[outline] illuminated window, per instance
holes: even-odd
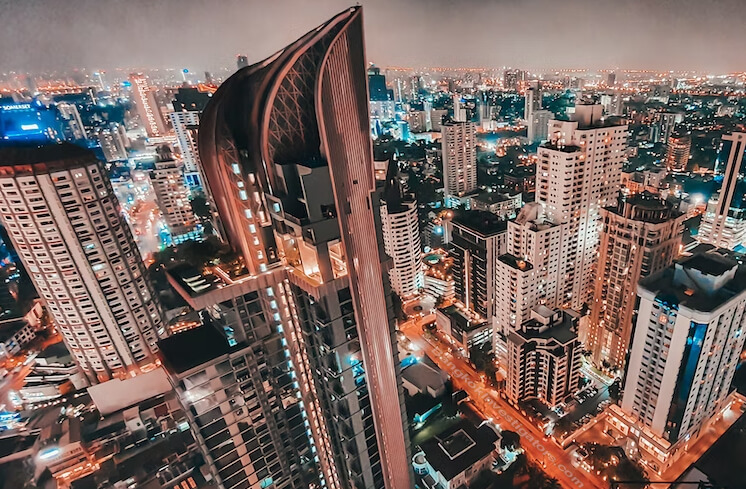
[[[237,163],[233,163],[232,166],[233,172],[236,174],[240,174],[240,168],[238,164]]]
[[[247,192],[244,190],[240,190],[239,193],[240,199],[243,200],[247,200],[248,198]]]

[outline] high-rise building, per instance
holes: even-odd
[[[659,128],[658,139],[653,141],[656,142],[667,143],[672,135],[673,135],[677,125],[683,121],[684,115],[681,113],[662,112],[657,115],[657,120],[654,125]]]
[[[484,211],[473,210],[458,212],[452,223],[451,253],[454,260],[452,270],[457,298],[469,309],[485,319],[491,318],[494,314],[495,294],[495,268],[498,257],[506,252],[507,222],[492,213]]]
[[[681,171],[686,170],[689,161],[691,149],[691,134],[686,133],[684,134],[674,134],[669,137],[666,154],[666,168],[670,171]]]
[[[709,201],[699,229],[698,240],[707,243],[720,247],[733,250],[746,246],[746,165],[743,160],[746,152],[746,133],[737,132],[723,137],[723,147],[719,161],[726,160],[720,191]]]
[[[129,78],[132,87],[133,101],[136,107],[137,112],[140,118],[140,122],[146,130],[148,137],[158,137],[165,133],[165,126],[155,95],[155,89],[151,87],[148,78],[141,73],[132,73]]]
[[[392,289],[402,298],[409,298],[415,296],[424,286],[424,280],[421,257],[421,246],[417,203],[413,195],[404,195],[398,176],[398,170],[396,161],[392,160],[389,165],[389,169],[380,207],[383,243],[386,254],[393,259],[393,267],[389,272],[389,277]]]
[[[615,72],[611,72],[607,74],[607,76],[606,83],[607,87],[612,87],[616,85],[616,74]]]
[[[441,130],[444,190],[447,206],[452,199],[461,197],[477,188],[476,136],[475,127],[472,122],[462,122],[448,121],[442,125]]]
[[[542,94],[539,82],[535,81],[536,82],[531,82],[525,92],[524,115],[524,119],[529,127],[529,133],[528,138],[533,141],[531,130],[531,124],[533,120],[533,113],[542,109]]]
[[[219,214],[223,234],[232,248],[242,255],[245,275],[228,279],[237,285],[233,293],[259,295],[262,315],[282,337],[308,420],[307,432],[314,444],[316,462],[327,488],[403,488],[412,486],[409,443],[396,350],[393,305],[381,263],[388,264],[378,230],[379,197],[373,194],[375,188],[367,104],[368,99],[361,7],[348,9],[268,59],[239,71],[219,87],[202,116],[199,137],[200,155],[206,179]],[[218,457],[217,447],[206,446],[206,457]],[[218,288],[216,294],[229,298],[232,289]]]
[[[249,65],[248,57],[244,55],[237,55],[236,61],[237,65],[237,69],[239,70],[243,68],[248,67]]]
[[[184,182],[181,166],[174,158],[168,145],[157,148],[157,158],[150,176],[157,202],[174,243],[178,243],[189,238],[189,234],[194,231],[195,223],[195,218]]]
[[[521,324],[520,328],[510,333],[507,338],[508,354],[506,384],[505,392],[509,400],[515,403],[528,398],[537,398],[550,406],[555,406],[565,401],[578,390],[581,371],[581,356],[582,346],[577,337],[578,319],[565,311],[550,309],[544,306],[539,306],[531,311],[531,318]]]
[[[524,71],[515,69],[508,69],[504,71],[503,87],[506,90],[516,91],[519,87],[519,83],[525,81],[526,74]]]
[[[536,200],[542,204],[549,222],[563,225],[563,242],[558,273],[560,278],[560,306],[566,305],[578,311],[592,295],[594,274],[599,238],[601,209],[614,203],[620,187],[622,165],[627,145],[627,125],[617,118],[602,118],[602,107],[598,105],[577,104],[571,121],[551,120],[549,127],[549,142],[541,146],[538,151]]]
[[[184,181],[191,187],[200,186],[202,183],[201,169],[197,144],[198,136],[200,113],[196,111],[181,111],[168,114],[176,135],[184,165]]]
[[[78,140],[87,139],[86,131],[76,104],[60,102],[56,104],[56,106],[62,119],[66,121],[69,132],[68,140]]]
[[[612,409],[608,422],[616,429],[629,436],[633,445],[649,460],[654,460],[660,473],[682,453],[686,453],[690,441],[694,441],[708,421],[724,407],[746,338],[743,331],[746,326],[746,268],[735,260],[728,250],[711,248],[680,260],[664,270],[642,280],[638,287],[639,304],[620,410]]]
[[[622,371],[631,338],[637,284],[639,280],[669,266],[678,255],[686,215],[676,211],[673,206],[658,196],[646,192],[619,199],[615,206],[602,209],[601,214],[603,225],[600,240],[598,267],[593,302],[591,306],[590,329],[585,343],[592,353],[594,363],[599,366]]]
[[[51,145],[38,147],[12,147],[0,149],[0,215],[12,242],[71,353],[91,383],[135,374],[155,366],[156,340],[165,333],[157,296],[147,278],[147,272],[127,224],[119,212],[119,206],[103,166],[90,151],[68,144]]]

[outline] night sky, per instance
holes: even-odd
[[[709,70],[719,72],[746,70],[746,0],[363,0],[368,59],[381,65],[498,67],[513,66],[538,69],[571,67]],[[194,71],[233,66],[236,53],[246,53],[252,62],[262,59],[351,4],[346,0],[0,0],[0,72],[74,68],[131,68],[186,67]]]

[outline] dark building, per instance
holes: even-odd
[[[174,95],[173,106],[175,112],[188,111],[193,111],[202,112],[211,98],[211,94],[207,92],[203,92],[192,86],[183,86],[178,88],[177,92]]]
[[[244,55],[238,55],[237,58],[237,69],[241,69],[249,66],[248,57]]]
[[[391,293],[384,275],[388,265],[377,230],[377,208],[368,115],[361,7],[346,10],[270,58],[238,71],[221,85],[202,114],[199,136],[200,155],[209,190],[214,199],[225,238],[241,258],[241,265],[224,273],[222,288],[200,283],[205,279],[199,272],[181,280],[193,291],[183,295],[197,309],[224,309],[216,323],[229,342],[265,343],[275,334],[287,358],[285,366],[272,364],[268,356],[267,366],[274,372],[287,370],[302,401],[302,410],[308,421],[305,435],[312,442],[316,467],[325,488],[412,488],[409,443],[397,357]],[[263,436],[247,436],[244,443],[276,450],[280,446]],[[276,487],[301,487],[283,470],[272,480]],[[205,450],[207,458],[216,459],[223,454],[209,444]],[[259,315],[267,327],[259,330],[248,319]],[[284,389],[270,380],[265,389]],[[271,406],[264,406],[265,416],[271,416]],[[247,310],[247,297],[254,306]],[[216,460],[213,472],[221,470]]]
[[[369,98],[372,101],[389,101],[393,100],[393,91],[387,88],[385,76],[380,73],[380,68],[373,66],[368,69],[368,76]]]
[[[494,305],[495,283],[495,270],[497,258],[507,251],[507,222],[490,212],[473,210],[459,212],[452,222],[452,246],[451,253],[454,259],[452,273],[454,277],[456,296],[466,307],[484,318],[492,317]]]

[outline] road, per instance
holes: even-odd
[[[564,488],[590,488],[607,489],[608,484],[573,466],[571,462],[571,455],[563,450],[555,441],[544,436],[543,431],[502,399],[493,388],[485,384],[480,374],[473,369],[466,360],[459,355],[454,355],[442,340],[427,339],[423,333],[422,325],[435,319],[431,316],[406,321],[400,325],[400,330],[409,340],[414,345],[425,354],[442,370],[450,375],[455,388],[463,389],[486,418],[491,419],[502,428],[517,432],[521,437],[521,445],[528,457],[543,467],[545,472],[551,477],[556,478]]]

